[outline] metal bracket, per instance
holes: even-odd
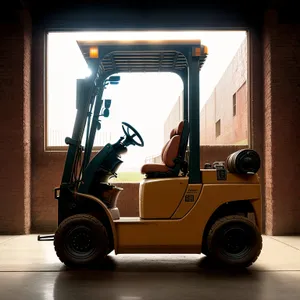
[[[222,162],[215,162],[213,166],[216,170],[217,180],[219,181],[223,180],[226,181],[227,179],[227,171],[224,166],[224,163]]]
[[[217,180],[220,181],[224,181],[222,180],[226,181],[227,179],[227,172],[226,170],[221,168],[217,168],[216,172],[217,176]]]
[[[54,241],[54,234],[50,234],[52,235],[38,235],[38,241]]]
[[[68,145],[75,145],[75,146],[79,145],[79,142],[76,140],[69,137],[66,137],[65,139],[65,143]]]
[[[55,188],[54,191],[54,196],[56,200],[58,200],[60,196],[60,188]]]

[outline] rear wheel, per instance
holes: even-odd
[[[88,266],[99,261],[105,257],[109,248],[109,241],[106,229],[100,221],[93,216],[86,214],[78,214],[65,219],[59,226],[55,234],[54,241],[54,245],[57,256],[65,265],[72,267],[78,266],[79,267]]]
[[[207,251],[210,258],[225,265],[235,267],[248,267],[257,260],[262,248],[262,237],[255,224],[247,218],[242,216],[233,215],[231,216],[224,217],[215,222],[209,232],[207,242]]]

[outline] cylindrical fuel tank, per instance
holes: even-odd
[[[225,165],[228,171],[232,173],[245,174],[257,173],[260,168],[260,164],[261,164],[260,158],[257,152],[251,149],[243,149],[235,152],[229,155],[226,160]]]

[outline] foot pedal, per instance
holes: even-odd
[[[54,234],[50,234],[52,235],[38,235],[38,241],[54,241]]]

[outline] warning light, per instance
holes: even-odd
[[[206,54],[208,54],[208,47],[206,46],[204,46],[204,54],[208,55]]]
[[[193,56],[195,57],[196,56],[200,56],[201,54],[201,50],[198,46],[197,48],[193,48]]]
[[[98,47],[90,47],[89,52],[90,59],[91,58],[97,58],[99,57],[98,52]]]

